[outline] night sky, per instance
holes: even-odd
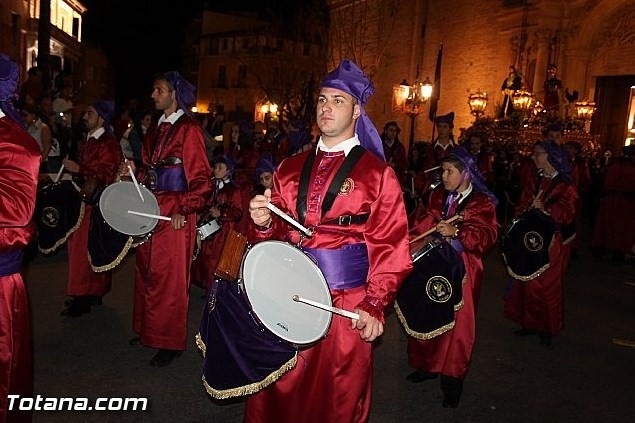
[[[143,101],[147,101],[151,92],[153,75],[159,72],[178,69],[181,63],[178,47],[183,41],[183,30],[193,17],[200,13],[203,0],[154,0],[150,1],[128,0],[81,0],[88,10],[83,17],[83,33],[84,41],[91,41],[101,45],[114,68],[117,79],[116,100],[122,102],[137,96]],[[187,5],[188,7],[175,7],[175,5]]]
[[[200,15],[204,4],[208,3],[215,10],[224,12],[233,11],[251,11],[280,13],[280,9],[290,14],[297,0],[278,0],[274,3],[254,0],[105,0],[80,0],[89,9],[83,16],[83,39],[101,45],[114,68],[117,79],[116,99],[119,104],[137,96],[143,101],[148,101],[153,78],[156,73],[177,69],[182,65],[178,47],[183,43],[185,26],[196,16]]]

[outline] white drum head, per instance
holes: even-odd
[[[313,343],[326,335],[332,319],[332,313],[320,309],[306,304],[293,301],[295,295],[331,306],[332,301],[326,280],[317,265],[299,249],[287,243],[279,241],[264,241],[253,246],[248,252],[243,262],[243,284],[252,309],[258,318],[266,328],[282,339],[300,345]]]
[[[133,182],[126,181],[122,181],[110,185],[104,189],[100,197],[99,206],[102,214],[106,222],[114,229],[121,233],[133,236],[143,235],[153,230],[157,223],[157,219],[135,215],[128,213],[129,210],[156,215],[160,215],[160,210],[156,198],[152,192],[142,185],[138,185],[146,202],[142,201]]]

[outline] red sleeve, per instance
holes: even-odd
[[[578,200],[578,194],[576,188],[572,183],[560,182],[553,190],[549,197],[546,207],[546,210],[558,225],[568,225],[573,221],[575,214],[575,206]]]
[[[206,154],[204,136],[201,127],[194,123],[190,123],[184,122],[184,129],[182,153],[183,157],[183,164],[188,184],[188,192],[186,192],[180,205],[180,209],[179,213],[185,215],[201,211],[205,206],[207,200],[211,194],[212,189],[211,184],[211,169]]]
[[[119,166],[122,161],[122,152],[120,146],[112,134],[106,132],[97,140],[90,140],[84,147],[81,158],[79,174],[86,177],[94,176],[106,184],[110,184],[114,182]]]
[[[475,193],[473,198],[468,197],[465,201],[469,201],[463,211],[463,218],[459,224],[459,233],[458,238],[466,252],[480,256],[493,247],[497,239],[498,233],[498,226],[494,204],[487,195],[480,193]]]

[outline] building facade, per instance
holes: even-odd
[[[479,90],[487,92],[489,99],[486,116],[494,117],[503,100],[501,86],[510,65],[515,65],[522,75],[525,87],[541,99],[548,64],[557,65],[557,77],[562,80],[563,91],[577,91],[580,99],[595,100],[597,107],[590,130],[600,135],[604,146],[617,154],[625,139],[629,119],[635,112],[629,109],[630,86],[635,84],[635,3],[629,0],[503,0],[485,2],[477,0],[369,0],[363,1],[329,0],[332,28],[330,36],[330,67],[344,57],[356,59],[373,78],[377,90],[366,109],[379,127],[389,120],[397,120],[402,128],[410,128],[408,116],[393,110],[393,87],[404,79],[411,81],[434,77],[439,46],[443,43],[440,92],[438,114],[456,112],[456,127],[469,127],[473,121],[467,100],[469,94]],[[415,140],[428,140],[433,133],[425,106],[423,113],[415,119]]]

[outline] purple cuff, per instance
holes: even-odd
[[[455,238],[450,240],[450,244],[456,252],[460,253],[464,251],[464,248],[461,242],[458,238]]]
[[[0,277],[8,276],[19,272],[20,270],[22,259],[22,250],[15,250],[3,253],[0,253]]]

